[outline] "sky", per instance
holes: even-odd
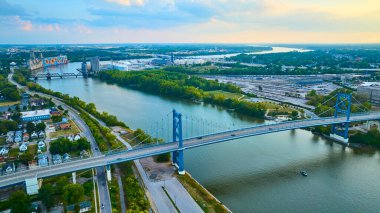
[[[122,43],[380,43],[380,0],[53,0],[0,0],[0,44],[31,44]]]

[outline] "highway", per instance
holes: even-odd
[[[57,105],[61,105],[65,109],[67,109],[69,113],[68,113],[71,118],[78,126],[82,131],[85,136],[91,144],[91,150],[94,157],[101,155],[97,144],[89,128],[81,118],[79,115],[78,111],[60,101],[54,97],[45,94],[32,92],[28,90],[24,87],[13,80],[13,76],[14,70],[11,68],[11,72],[8,76],[8,81],[15,85],[20,89],[24,89],[27,93],[32,94],[37,94],[44,97],[51,98],[53,102]],[[103,204],[105,207],[100,209],[100,212],[112,212],[112,208],[111,203],[109,192],[108,183],[106,180],[106,178],[104,166],[99,166],[101,167],[96,167],[96,182],[98,186],[99,204]]]
[[[103,154],[89,158],[46,167],[39,168],[31,170],[26,170],[2,176],[0,180],[0,187],[11,185],[22,182],[27,178],[32,177],[36,177],[40,178],[62,174],[85,169],[94,168],[111,164],[134,160],[169,152],[179,150],[177,143],[168,143],[148,146],[131,150],[119,151],[108,154]],[[248,128],[234,130],[208,135],[201,136],[184,140],[183,146],[182,150],[188,149],[211,144],[234,140],[240,138],[248,137],[295,129],[315,126],[336,124],[346,122],[346,117],[340,117],[336,118],[331,117],[325,118],[292,121],[273,124],[252,126]],[[370,120],[380,120],[380,113],[367,113],[365,114],[352,114],[349,122],[365,121]]]

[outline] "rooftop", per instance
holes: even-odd
[[[45,110],[40,110],[30,111],[20,112],[22,113],[22,117],[24,118],[28,117],[41,116],[46,115],[50,115],[50,110],[48,109],[43,109]]]

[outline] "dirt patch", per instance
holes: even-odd
[[[176,168],[169,163],[156,163],[152,157],[148,157],[150,158],[145,158],[140,160],[141,163],[150,180],[155,181],[160,181],[174,178],[175,176]]]

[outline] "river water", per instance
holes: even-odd
[[[248,53],[244,53],[247,54],[256,55],[274,53],[283,53],[296,51],[294,52],[308,52],[313,50],[297,48],[283,47],[272,47],[272,50],[262,51]],[[212,55],[207,55],[191,56],[183,57],[186,59],[221,59],[236,56],[242,53],[229,53],[231,54]],[[255,46],[257,45],[253,45],[251,46]]]
[[[380,153],[357,153],[350,149],[343,149],[340,145],[334,144],[305,130],[295,130],[247,138],[193,149],[185,151],[185,168],[205,187],[234,212],[379,212],[380,204]],[[186,127],[185,136],[194,135],[204,133],[205,129],[221,130],[231,126],[236,127],[264,123],[264,121],[237,114],[214,106],[191,103],[184,101],[160,97],[102,82],[96,79],[68,78],[69,79],[38,80],[43,87],[80,97],[83,101],[95,103],[99,110],[103,110],[115,115],[134,129],[141,128],[148,131],[154,135],[166,137],[170,134],[169,126],[170,112],[173,108],[184,114]],[[72,63],[62,66],[49,68],[51,72],[73,72],[80,67],[80,63]],[[306,178],[299,175],[299,170],[307,170],[310,175]],[[199,120],[192,125],[186,122],[191,120]],[[205,117],[210,122],[198,121]],[[161,127],[166,130],[157,133]]]

